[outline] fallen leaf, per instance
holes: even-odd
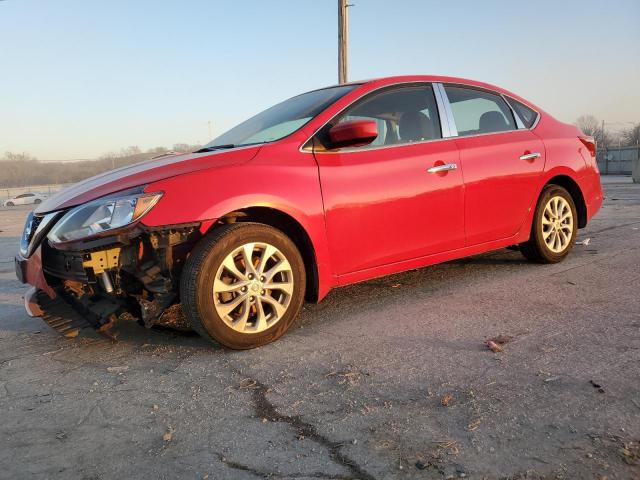
[[[454,397],[450,394],[447,394],[443,396],[441,400],[441,404],[446,407],[448,407]]]
[[[173,432],[172,428],[170,426],[167,431],[163,436],[163,440],[166,442],[170,442],[172,440]]]
[[[487,347],[494,353],[497,353],[502,352],[502,348],[495,342],[491,340],[488,340],[486,343]]]

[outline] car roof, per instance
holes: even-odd
[[[538,110],[541,110],[529,101],[501,87],[488,83],[460,77],[437,75],[398,75],[355,81],[351,81],[342,85],[348,85],[374,87],[379,87],[396,84],[416,82],[433,82],[458,84],[487,89],[504,94],[528,105]],[[334,88],[341,85],[333,85]]]

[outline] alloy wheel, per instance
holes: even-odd
[[[573,223],[574,221],[571,207],[566,199],[558,195],[550,198],[545,206],[542,217],[542,237],[547,247],[554,253],[562,253],[570,244],[573,233]]]
[[[259,333],[271,327],[281,319],[287,311],[292,297],[294,285],[292,268],[288,260],[280,250],[270,244],[257,242],[245,244],[235,249],[225,257],[216,274],[213,287],[214,302],[217,313],[230,328],[241,333]]]

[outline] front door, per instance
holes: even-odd
[[[454,249],[464,246],[464,197],[462,175],[456,142],[442,138],[437,106],[431,86],[423,84],[387,88],[367,95],[343,112],[320,131],[314,140],[314,154],[318,164],[325,211],[327,235],[334,273],[340,275],[377,267]],[[378,127],[378,138],[369,145],[351,148],[332,149],[327,139],[328,129],[341,122],[362,118],[376,120]]]

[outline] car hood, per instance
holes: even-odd
[[[233,165],[248,162],[259,152],[260,146],[252,146],[202,153],[176,154],[163,156],[103,173],[72,185],[46,199],[35,209],[34,213],[42,214],[75,206],[113,193],[187,173],[200,170]]]

